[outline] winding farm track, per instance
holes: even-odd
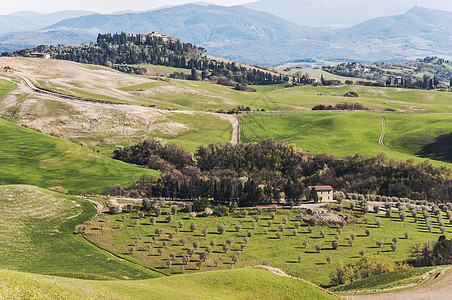
[[[68,100],[77,101],[87,101],[92,102],[97,105],[104,105],[123,106],[128,104],[113,104],[109,103],[107,104],[103,103],[95,102],[89,99],[68,95],[57,93],[40,88],[35,86],[31,80],[27,77],[22,75],[10,73],[12,75],[21,80],[24,84],[23,89],[25,88],[27,93],[40,97],[44,96],[49,97],[49,96],[54,100],[63,102],[67,102]],[[231,123],[232,129],[232,133],[231,144],[236,146],[239,142],[239,131],[240,131],[238,119],[235,116],[216,113],[208,112],[197,111],[183,110],[177,110],[172,113],[186,113],[191,114],[195,113],[204,114],[214,115],[223,120],[227,120]],[[158,110],[157,108],[152,110]]]
[[[397,291],[377,294],[361,295],[352,295],[342,296],[343,299],[360,300],[435,300],[452,299],[452,268],[447,268],[433,275],[430,279],[423,283],[410,288]]]
[[[382,132],[379,141],[380,146],[388,150],[392,150],[384,144],[384,140],[387,130],[386,120],[384,116],[379,114],[378,115],[382,122]]]
[[[304,282],[313,286],[330,294],[333,295],[331,292],[309,281],[286,274],[283,270],[277,268],[266,266],[258,266],[266,269],[272,273],[279,276],[284,277],[290,278],[296,280]]]

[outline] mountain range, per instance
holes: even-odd
[[[278,65],[293,61],[302,61],[308,58],[337,61],[360,61],[401,60],[430,55],[452,56],[451,38],[452,12],[429,9],[417,6],[400,15],[375,18],[345,29],[336,29],[312,27],[296,24],[275,15],[241,6],[230,7],[211,5],[190,4],[143,12],[116,13],[108,15],[79,12],[88,15],[80,15],[62,20],[38,30],[17,32],[0,35],[0,51],[6,51],[43,44],[79,44],[85,42],[94,42],[98,33],[116,32],[141,33],[157,31],[203,47],[208,50],[208,54],[251,64]],[[305,0],[296,2],[307,3],[312,0]],[[280,0],[283,5],[286,0]],[[256,3],[267,2],[263,0]]]
[[[449,11],[452,12],[452,2],[441,0],[375,0],[371,1],[363,0],[325,0],[321,1],[313,0],[262,0],[243,5],[252,9],[271,13],[299,25],[307,25],[317,27],[342,28],[342,29],[356,25],[374,18],[391,16],[403,14],[414,6],[419,5],[433,9]]]
[[[55,23],[69,18],[74,18],[93,14],[95,13],[91,11],[77,10],[70,10],[66,11],[61,11],[53,13],[45,14],[32,11],[23,11],[7,15],[0,15],[0,34],[7,33],[23,31],[27,31],[38,30]]]

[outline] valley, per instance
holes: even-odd
[[[414,89],[384,86],[369,79],[347,77],[326,72],[327,68],[302,69],[294,62],[278,68],[253,66],[204,55],[205,49],[154,33],[145,35],[99,34],[97,44],[46,46],[0,56],[0,218],[0,298],[11,299],[333,299],[366,299],[389,290],[390,295],[409,295],[438,285],[444,295],[452,261],[452,218],[451,213],[452,159],[451,154],[452,94],[444,76],[441,85]],[[142,27],[160,25],[173,16],[175,24],[184,23],[186,11],[203,11],[203,17],[192,24],[211,23],[219,13],[224,15],[219,24],[240,18],[240,23],[211,35],[209,41],[204,40],[209,28],[193,32],[188,38],[174,28],[169,33],[205,43],[226,58],[238,60],[256,53],[255,60],[262,61],[256,50],[277,38],[286,52],[300,43],[321,46],[348,34],[360,40],[355,28],[339,31],[321,43],[310,39],[309,31],[324,37],[325,31],[296,25],[273,16],[236,6],[230,7],[190,5],[140,13],[149,16],[162,15],[162,19],[141,23]],[[45,34],[60,34],[72,26],[85,26],[82,34],[93,35],[91,25],[103,15],[81,15],[48,27]],[[139,26],[131,20],[133,13],[104,16],[98,28]],[[364,45],[354,41],[356,54],[348,51],[346,43],[324,50],[365,57]],[[432,12],[417,7],[400,18],[408,18]],[[228,50],[233,44],[249,47],[241,57]],[[267,27],[243,26],[243,19],[253,23],[264,17]],[[219,45],[218,40],[236,31],[236,38]],[[267,66],[277,56],[269,46]],[[36,51],[49,51],[50,59],[40,58]],[[287,36],[293,38],[291,45],[285,45]],[[389,56],[398,58],[398,48]],[[366,25],[386,21],[379,19]]]

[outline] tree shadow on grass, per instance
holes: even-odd
[[[286,263],[293,264],[299,264],[299,262],[297,261],[288,261],[290,260],[286,261]]]

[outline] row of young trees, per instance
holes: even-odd
[[[168,40],[160,37],[146,36],[146,40],[141,40],[140,35],[129,35],[125,33],[115,34],[98,34],[97,44],[86,44],[74,46],[67,46],[63,45],[53,46],[42,45],[32,49],[25,49],[11,53],[4,53],[5,56],[28,56],[33,52],[42,52],[49,53],[55,59],[74,61],[82,63],[102,65],[115,68],[121,71],[140,74],[144,72],[141,68],[127,67],[128,65],[151,64],[192,70],[191,76],[180,73],[173,74],[174,78],[197,80],[211,79],[219,84],[228,83],[228,85],[245,84],[261,85],[268,84],[284,83],[289,81],[289,77],[256,68],[248,68],[234,62],[227,62],[211,59],[204,55],[204,49],[189,43],[183,43],[177,39]]]
[[[387,196],[406,197],[413,199],[426,199],[437,202],[445,202],[452,201],[452,182],[450,169],[442,168],[435,168],[427,162],[416,165],[412,161],[400,162],[389,160],[382,154],[372,158],[366,158],[361,155],[340,158],[325,154],[313,156],[299,152],[292,146],[267,139],[257,143],[233,145],[220,143],[207,146],[200,146],[194,155],[179,146],[158,140],[146,140],[132,146],[117,148],[114,153],[114,158],[123,161],[162,171],[164,175],[160,178],[144,177],[134,181],[130,190],[117,186],[110,187],[109,193],[131,193],[137,196],[191,200],[205,197],[226,205],[237,203],[242,206],[251,206],[259,204],[278,203],[284,196],[288,203],[299,203],[304,197],[305,187],[313,185],[331,185],[337,190],[367,194],[378,194]]]

